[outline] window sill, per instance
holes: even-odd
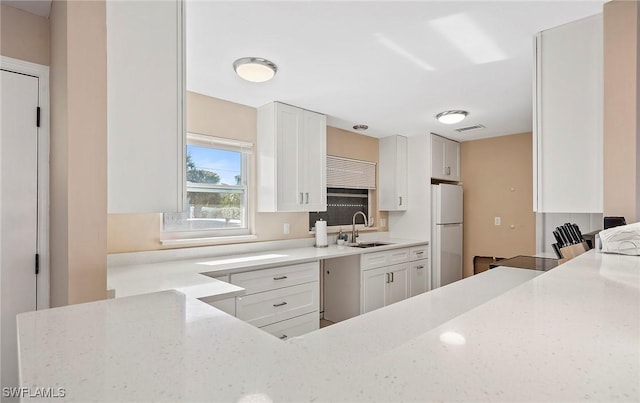
[[[199,246],[223,244],[238,243],[248,241],[254,241],[259,238],[255,235],[238,235],[234,236],[212,237],[193,238],[171,239],[161,239],[160,242],[162,246]]]

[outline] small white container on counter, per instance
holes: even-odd
[[[327,226],[327,222],[323,220],[319,220],[315,222],[315,247],[328,247]]]

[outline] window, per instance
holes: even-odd
[[[323,219],[327,224],[330,229],[342,229],[351,228],[353,215],[358,211],[361,211],[371,220],[369,213],[370,208],[369,197],[369,190],[363,189],[327,188],[327,211],[323,212],[309,212],[309,230],[314,232],[316,220]],[[358,217],[358,223],[362,223],[362,217]]]
[[[247,235],[251,232],[248,223],[248,168],[253,144],[232,140],[224,139],[192,133],[188,133],[186,151],[186,186],[188,209],[182,213],[164,213],[163,218],[163,239],[181,239]]]

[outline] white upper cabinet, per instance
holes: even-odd
[[[535,68],[533,161],[534,165],[534,211],[552,213],[601,213],[603,209],[603,36],[602,14],[540,32],[536,38],[536,59]]]
[[[326,211],[326,116],[289,105],[275,102],[258,108],[257,149],[258,211],[265,212]]]
[[[460,181],[460,144],[457,142],[437,135],[431,134],[431,152],[432,174],[432,178],[436,179],[456,182]]]
[[[108,213],[122,213],[181,212],[184,204],[184,144],[185,133],[183,119],[184,87],[183,24],[183,5],[180,0],[147,2],[106,1],[107,21],[108,151]]]
[[[379,209],[383,211],[403,211],[407,210],[408,176],[408,158],[407,137],[396,135],[379,139],[379,197],[380,205]]]

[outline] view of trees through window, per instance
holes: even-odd
[[[242,179],[243,164],[241,152],[191,145],[187,145],[186,165],[187,195],[189,209],[190,229],[204,229],[245,228],[245,190]]]

